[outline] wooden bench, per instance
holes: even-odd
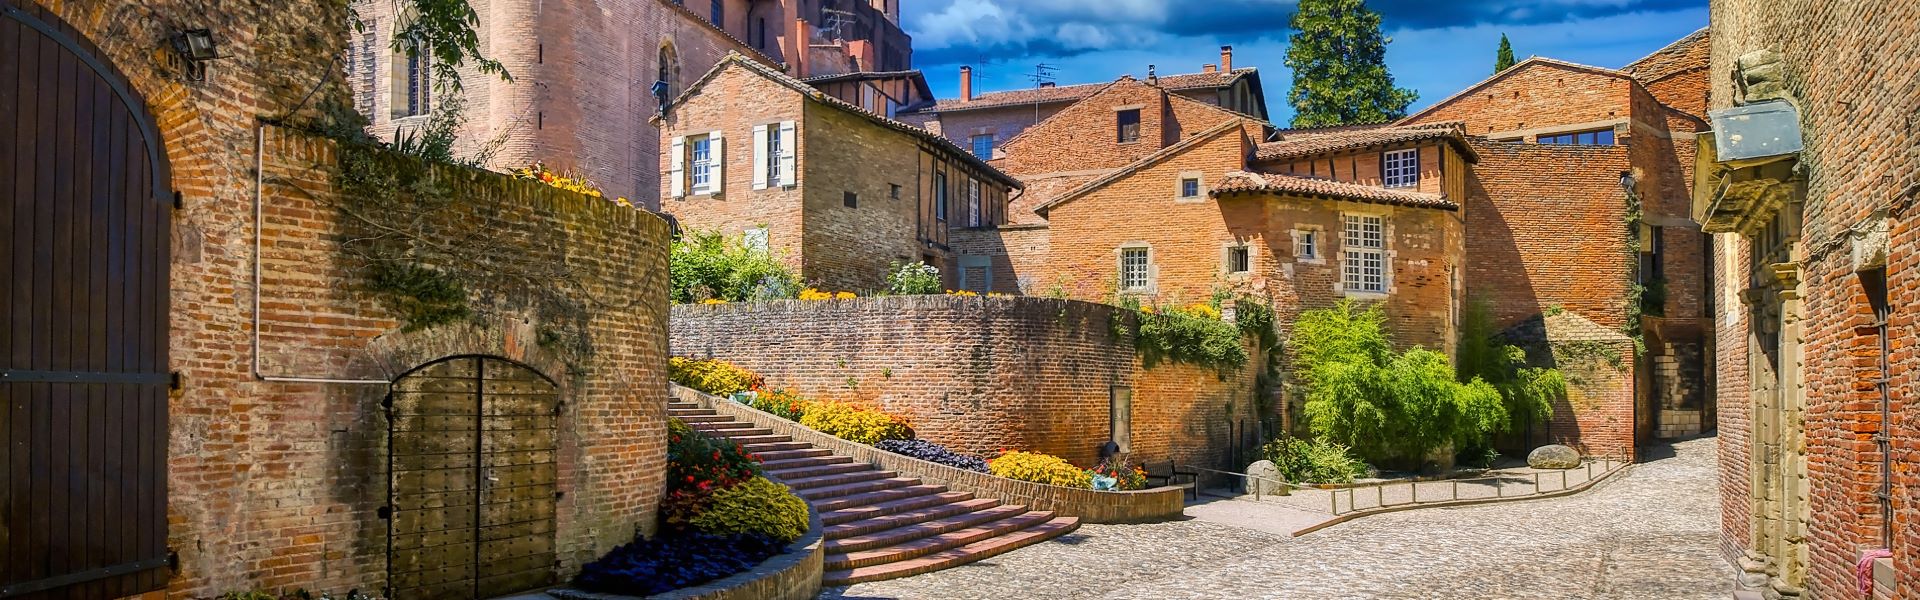
[[[1144,462],[1145,477],[1151,487],[1169,486],[1180,486],[1187,489],[1187,493],[1197,500],[1198,496],[1198,487],[1197,482],[1198,472],[1179,468],[1171,461]],[[1183,478],[1187,481],[1183,484],[1179,481]]]

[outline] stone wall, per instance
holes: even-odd
[[[165,595],[183,599],[249,590],[379,591],[386,580],[387,523],[377,517],[386,500],[384,382],[421,363],[456,354],[500,355],[529,365],[559,382],[568,406],[561,432],[558,577],[652,524],[664,461],[666,225],[644,212],[482,172],[448,168],[436,172],[457,191],[431,226],[411,232],[420,244],[465,244],[477,231],[517,256],[500,267],[570,272],[567,280],[502,278],[469,286],[472,317],[452,325],[407,332],[341,251],[347,202],[333,178],[335,144],[275,126],[255,130],[261,116],[311,124],[321,117],[318,107],[349,101],[336,62],[322,61],[347,43],[345,5],[330,3],[261,4],[232,2],[60,3],[5,1],[65,22],[97,47],[100,60],[116,68],[154,116],[180,204],[172,216],[170,369],[181,377],[171,399],[166,481],[170,547],[179,558]],[[212,28],[224,58],[209,64],[206,82],[189,82],[159,49],[171,33],[168,22]],[[544,334],[581,331],[592,335],[563,352]],[[255,233],[260,234],[260,286],[254,286]],[[265,150],[259,187],[254,176],[256,147]],[[553,301],[578,304],[581,311],[547,311]],[[265,208],[257,230],[253,202],[257,191]],[[254,366],[256,328],[260,363]]]
[[[1822,598],[1854,597],[1852,567],[1862,549],[1881,547],[1882,511],[1874,494],[1880,490],[1883,454],[1873,436],[1888,436],[1891,447],[1894,564],[1902,598],[1915,598],[1920,588],[1912,574],[1920,561],[1920,446],[1920,415],[1912,402],[1920,383],[1920,344],[1913,307],[1920,306],[1920,233],[1913,211],[1920,154],[1915,154],[1914,108],[1920,105],[1920,88],[1905,84],[1920,64],[1920,38],[1912,34],[1920,19],[1920,5],[1908,2],[1837,3],[1802,0],[1715,0],[1712,4],[1712,107],[1726,109],[1740,97],[1735,59],[1762,50],[1778,53],[1774,79],[1797,108],[1805,149],[1798,158],[1805,202],[1795,258],[1802,307],[1799,316],[1804,397],[1807,595]],[[1747,354],[1733,351],[1727,342],[1753,338],[1758,324],[1743,316],[1749,242],[1724,233],[1716,241],[1716,263],[1724,263],[1714,296],[1720,313],[1720,371],[1757,388],[1747,375],[1758,367],[1734,362]],[[1731,549],[1746,548],[1754,515],[1742,512],[1762,490],[1745,487],[1759,458],[1754,435],[1724,441],[1722,491],[1727,504],[1726,535]],[[1890,307],[1891,367],[1883,373],[1866,290],[1856,266],[1854,249],[1872,246],[1870,236],[1855,236],[1884,217],[1888,230],[1884,267]],[[1730,380],[1719,393],[1722,429],[1753,431],[1752,399]],[[1889,377],[1892,422],[1883,421],[1875,379]]]
[[[1211,368],[1166,362],[1147,367],[1134,349],[1130,335],[1115,336],[1111,325],[1116,308],[1083,302],[1029,298],[906,296],[869,299],[674,306],[671,347],[675,355],[720,358],[764,374],[768,387],[784,388],[814,399],[845,400],[872,405],[908,418],[920,437],[961,451],[993,456],[1004,450],[1028,450],[1052,454],[1086,467],[1098,462],[1098,448],[1110,438],[1110,399],[1116,386],[1131,388],[1132,460],[1167,460],[1213,468],[1227,463],[1237,427],[1253,430],[1253,367],[1221,373]]]

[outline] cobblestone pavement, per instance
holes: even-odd
[[[1473,598],[1635,600],[1728,598],[1734,573],[1718,551],[1718,501],[1713,438],[1702,438],[1648,451],[1647,462],[1575,496],[1454,508],[1431,508],[1370,516],[1297,538],[1195,519],[1147,525],[1089,525],[1055,540],[968,565],[926,575],[826,590],[822,598],[938,598],[942,599],[1083,598]]]

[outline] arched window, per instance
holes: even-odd
[[[672,100],[674,91],[673,86],[677,78],[678,73],[677,54],[670,43],[663,43],[658,52],[656,81],[651,89],[663,113],[667,103]]]

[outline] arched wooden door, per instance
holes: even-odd
[[[501,358],[468,356],[443,359],[415,369],[395,382],[388,404],[390,434],[389,595],[396,600],[488,598],[549,585],[555,574],[554,518],[557,495],[557,416],[561,407],[555,384],[536,371]]]
[[[168,309],[171,196],[161,144],[143,100],[79,32],[42,8],[12,0],[0,0],[0,320],[7,324],[0,331],[0,597],[114,598],[164,588],[167,579]]]

